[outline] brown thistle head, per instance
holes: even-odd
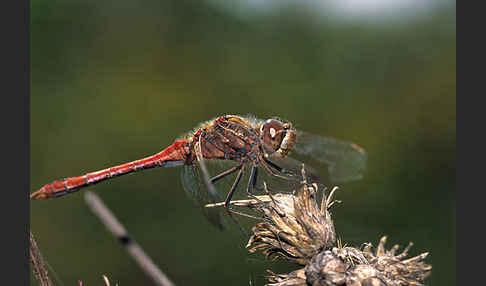
[[[304,265],[315,255],[324,249],[328,249],[333,246],[336,238],[333,222],[328,209],[334,203],[331,201],[332,195],[337,188],[333,190],[327,199],[324,193],[320,206],[316,200],[316,196],[318,189],[317,184],[310,184],[305,180],[295,195],[291,194],[282,194],[268,195],[268,198],[261,203],[253,206],[272,222],[263,222],[256,225],[252,230],[254,234],[251,237],[247,246],[250,252],[254,252],[261,249],[267,257],[275,256],[275,258],[282,257],[292,262]],[[303,177],[306,178],[305,172],[303,169]]]

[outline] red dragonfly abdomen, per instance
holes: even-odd
[[[157,167],[163,167],[168,166],[181,165],[188,161],[194,160],[190,148],[190,142],[187,140],[177,140],[171,145],[160,152],[154,155],[117,166],[94,172],[88,173],[82,176],[67,178],[63,180],[58,180],[44,186],[37,191],[31,194],[30,199],[45,199],[55,197],[60,197],[70,193],[75,192],[84,187],[95,184],[108,179],[122,175],[146,169]]]

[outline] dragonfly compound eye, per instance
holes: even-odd
[[[263,144],[265,151],[269,154],[279,151],[286,135],[287,131],[286,125],[280,121],[275,119],[268,119],[262,126],[260,130],[261,134],[260,134]]]

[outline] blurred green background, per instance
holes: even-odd
[[[363,180],[343,185],[336,197],[344,202],[333,208],[336,231],[343,241],[356,246],[368,241],[376,245],[382,235],[389,235],[388,247],[415,242],[410,255],[430,251],[426,261],[434,266],[427,285],[456,285],[456,216],[455,197],[456,175],[456,26],[455,1],[351,1],[311,1],[305,4],[295,1],[123,1],[93,0],[49,1],[31,0],[31,150],[31,192],[54,180],[104,168],[156,153],[201,122],[223,114],[252,114],[261,118],[280,116],[293,122],[299,129],[353,141],[368,151],[368,166]],[[177,285],[247,285],[250,275],[263,276],[269,265],[247,263],[244,251],[235,250],[235,241],[209,224],[184,193],[179,179],[180,167],[150,170],[101,183],[90,188],[100,195],[140,244]],[[152,285],[150,281],[85,206],[82,191],[58,200],[31,202],[30,226],[46,259],[64,285],[75,285],[80,279],[87,285],[99,285],[102,273],[121,285]],[[278,263],[271,268],[278,273],[294,269],[285,263]]]

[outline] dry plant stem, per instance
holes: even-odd
[[[46,269],[46,266],[43,259],[32,233],[30,232],[29,231],[30,237],[30,261],[32,265],[34,274],[38,280],[40,285],[43,286],[49,286],[53,285],[53,284],[49,277],[48,272]]]
[[[163,286],[175,286],[164,273],[154,264],[150,258],[136,242],[130,238],[129,234],[120,222],[116,218],[97,195],[91,192],[85,192],[85,200],[91,210],[101,221],[110,232],[126,247],[128,252],[146,274],[154,281],[156,285]]]

